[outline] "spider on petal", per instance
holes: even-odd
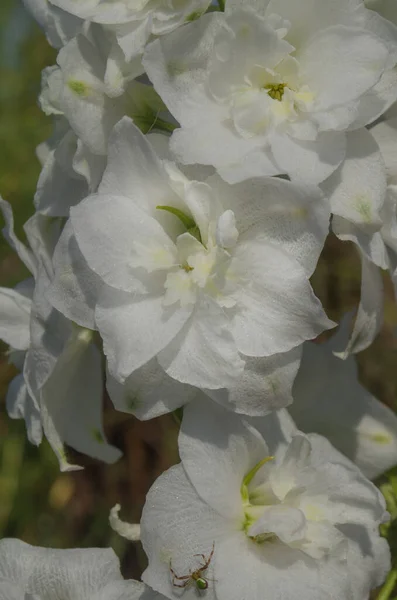
[[[204,562],[195,571],[189,570],[189,574],[180,576],[176,574],[172,567],[171,560],[169,566],[172,577],[172,585],[179,588],[185,588],[193,584],[195,584],[198,591],[205,591],[208,587],[208,578],[203,576],[203,572],[207,570],[211,562],[214,553],[215,543],[213,541],[212,549],[207,558],[205,554],[195,554],[194,556],[201,556]],[[178,583],[179,580],[182,583]]]

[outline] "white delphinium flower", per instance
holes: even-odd
[[[287,352],[276,354],[266,358],[245,358],[244,370],[236,379],[230,389],[204,390],[213,399],[228,408],[237,412],[253,416],[263,415],[272,410],[289,405],[292,401],[292,385],[300,364],[301,345]],[[55,272],[53,282],[47,293],[47,299],[67,317],[83,327],[95,330],[95,307],[100,291],[104,284],[101,278],[89,268],[78,246],[69,220],[65,227],[55,250],[53,259]],[[117,410],[133,414],[140,419],[150,419],[171,411],[189,402],[198,395],[198,389],[180,382],[167,375],[156,358],[135,370],[122,384],[108,373],[106,383],[109,394]],[[305,262],[310,257],[314,264],[321,247],[321,235],[316,243],[314,238],[308,235],[304,219],[291,220],[291,206],[282,206],[279,202],[273,205],[279,224],[284,223],[286,227],[294,225],[296,239],[300,239],[301,250],[306,244],[306,250],[301,257]],[[297,250],[297,245],[290,245],[291,251]],[[326,236],[326,226],[322,234]],[[269,213],[269,226],[272,223]],[[324,226],[327,217],[324,213]],[[295,208],[292,214],[296,215]]]
[[[110,2],[105,0],[54,0],[49,0],[51,4],[82,19],[101,24],[115,32],[119,43],[127,59],[141,53],[147,41],[151,35],[162,35],[166,34],[187,22],[197,18],[208,8],[211,0],[174,0],[170,1],[160,0],[120,0]]]
[[[38,147],[37,152],[43,167],[38,183],[35,199],[35,209],[49,216],[69,216],[70,207],[76,204],[83,198],[96,191],[106,163],[108,135],[116,122],[125,114],[129,114],[144,132],[161,127],[168,129],[174,127],[164,117],[167,110],[151,86],[134,80],[143,70],[139,57],[127,63],[113,35],[98,26],[91,26],[66,45],[58,55],[58,65],[44,69],[42,79],[42,89],[39,100],[44,113],[54,116],[54,133],[50,140]]]
[[[333,445],[360,467],[367,478],[374,479],[397,464],[397,416],[392,410],[380,402],[359,383],[356,360],[352,355],[344,361],[335,356],[335,352],[346,346],[349,335],[351,318],[347,315],[342,321],[338,332],[325,343],[318,344],[309,342],[304,345],[301,367],[295,380],[293,390],[294,401],[288,409],[300,430],[309,433],[318,433],[328,438]]]
[[[44,31],[50,45],[56,48],[60,48],[64,45],[71,39],[76,36],[83,26],[83,20],[52,5],[46,0],[23,0],[24,6],[32,15]]]
[[[397,150],[396,123],[394,119],[374,126],[371,130],[362,129],[348,133],[346,157],[342,164],[329,179],[322,184],[322,188],[330,200],[332,214],[332,229],[341,240],[354,242],[359,250],[362,262],[361,299],[353,331],[345,349],[340,355],[345,358],[351,353],[355,353],[365,349],[371,344],[381,327],[383,319],[383,284],[379,268],[388,270],[397,289],[397,216],[396,212],[397,202],[397,163],[395,158]]]
[[[147,140],[128,119],[123,119],[115,128],[109,146],[108,164],[97,195],[89,197],[71,210],[71,222],[79,249],[95,278],[83,285],[89,289],[81,293],[95,306],[95,323],[103,339],[110,372],[121,381],[155,357],[169,376],[181,382],[202,388],[217,389],[232,386],[244,371],[245,357],[268,357],[288,351],[333,325],[326,317],[308,282],[328,230],[328,206],[318,189],[277,179],[263,179],[236,186],[228,186],[216,175],[201,182],[188,180],[173,163],[158,158]],[[57,308],[62,311],[62,297],[58,297]]]
[[[287,352],[273,355],[267,358],[245,358],[244,370],[229,389],[205,390],[213,399],[230,409],[240,413],[256,416],[265,414],[269,411],[289,405],[292,401],[292,385],[300,364],[301,350],[300,346]],[[53,283],[47,294],[47,299],[67,317],[83,327],[96,328],[95,317],[95,307],[103,282],[99,276],[89,268],[77,244],[70,221],[66,225],[54,253],[54,261],[55,273]],[[108,392],[117,410],[133,414],[140,419],[150,419],[171,411],[189,402],[198,395],[198,389],[180,382],[167,375],[155,357],[143,366],[136,369],[122,384],[108,373],[106,383]],[[279,219],[285,209],[284,218],[288,221],[290,212],[287,205],[282,208],[279,203],[276,211]],[[317,253],[310,242],[308,248],[310,254]],[[303,236],[307,233],[303,223]]]
[[[150,564],[142,577],[147,584],[172,599],[178,597],[183,587],[185,599],[196,597],[197,589],[206,589],[206,598],[220,600],[361,600],[383,581],[391,562],[387,542],[379,536],[379,525],[388,518],[383,497],[374,485],[366,479],[357,467],[332,447],[326,439],[316,435],[305,435],[284,427],[283,419],[275,414],[255,421],[263,435],[244,420],[214,404],[206,406],[201,402],[192,402],[185,409],[179,440],[179,450],[182,462],[161,475],[149,491],[141,520],[141,539]]]
[[[7,395],[7,408],[11,418],[25,418],[29,440],[36,445],[41,442],[42,429],[58,458],[62,471],[78,467],[69,463],[64,446],[65,443],[79,451],[111,463],[120,458],[121,452],[107,443],[103,430],[102,415],[103,379],[100,353],[94,342],[94,332],[77,326],[52,307],[45,298],[52,272],[52,250],[59,236],[59,222],[48,220],[37,213],[24,226],[31,249],[23,245],[14,234],[11,206],[1,199],[0,206],[6,221],[5,236],[34,277],[20,284],[13,290],[0,287],[0,338],[10,345],[9,358],[22,372],[10,384]]]
[[[48,114],[64,115],[75,133],[93,154],[106,155],[108,135],[113,127],[128,110],[129,97],[125,94],[135,77],[144,73],[139,56],[127,64],[114,36],[97,26],[91,26],[85,33],[81,33],[60,50],[57,59],[57,66],[45,68],[40,99],[42,109]]]
[[[304,0],[297,4],[291,0],[249,1],[243,4],[229,0],[224,12],[207,15],[164,38],[154,41],[145,49],[144,66],[157,91],[181,126],[172,136],[172,148],[181,162],[213,165],[224,179],[232,183],[254,176],[287,173],[291,178],[317,183],[329,176],[343,160],[345,149],[345,130],[360,127],[372,121],[397,98],[397,74],[393,68],[397,60],[397,29],[378,15],[365,8],[361,0],[335,2]]]
[[[161,596],[142,583],[134,580],[124,580],[120,572],[119,561],[112,549],[89,548],[85,549],[57,549],[37,547],[12,538],[7,538],[0,541],[0,597],[9,600],[55,600],[134,600],[160,600]]]

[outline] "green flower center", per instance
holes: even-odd
[[[268,94],[272,99],[280,101],[282,100],[284,94],[284,90],[287,84],[283,83],[278,83],[280,84],[269,84],[264,86],[264,89],[266,89]]]

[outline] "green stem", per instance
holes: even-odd
[[[219,7],[220,11],[224,12],[225,8],[225,0],[217,0],[218,2]]]
[[[377,600],[389,600],[389,599],[395,588],[397,581],[397,567],[394,567],[389,573],[387,578],[383,586],[378,595]]]

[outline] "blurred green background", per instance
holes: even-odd
[[[177,427],[172,418],[168,416],[141,424],[133,418],[114,411],[108,402],[105,409],[108,438],[124,451],[124,458],[111,467],[83,457],[85,471],[60,474],[56,460],[46,441],[38,449],[26,442],[23,422],[10,420],[5,412],[4,398],[8,383],[15,374],[15,369],[6,362],[5,346],[1,346],[0,372],[0,538],[6,536],[17,537],[33,544],[63,548],[112,545],[121,557],[124,575],[138,577],[145,565],[145,558],[139,545],[128,544],[111,531],[108,522],[109,509],[118,501],[123,506],[122,517],[133,522],[138,522],[148,488],[158,475],[178,460],[176,441]],[[25,12],[18,0],[1,0],[0,9],[0,194],[13,205],[19,235],[23,237],[22,225],[33,212],[32,202],[40,167],[35,155],[35,147],[51,134],[51,120],[43,115],[37,105],[41,69],[55,62],[56,52],[50,48],[42,33]],[[360,290],[360,263],[354,249],[330,236],[312,282],[330,317],[337,321],[345,311],[357,306]],[[361,380],[380,400],[397,410],[397,344],[396,340],[397,312],[390,282],[385,275],[386,297],[386,320],[381,333],[371,348],[358,356]],[[26,276],[26,270],[1,237],[0,242],[0,286],[13,286]],[[397,469],[382,482],[397,497]],[[395,520],[387,531],[397,559],[396,527]]]

